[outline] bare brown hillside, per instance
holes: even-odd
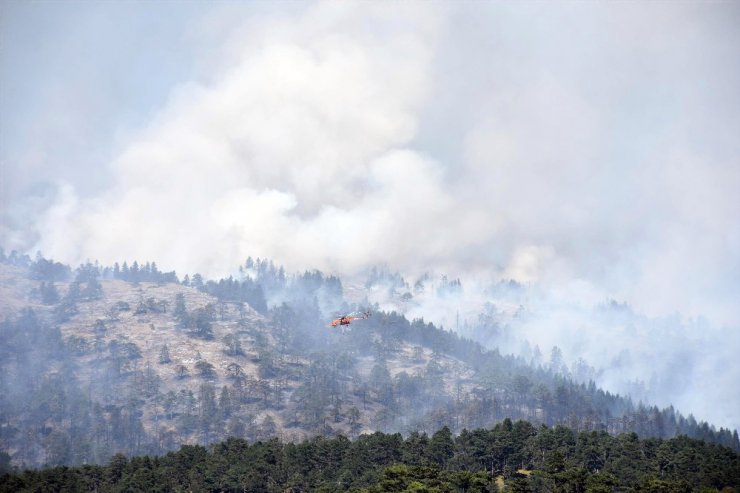
[[[736,435],[683,416],[673,409],[648,408],[589,385],[580,384],[548,368],[535,367],[420,320],[409,321],[402,314],[375,309],[369,318],[354,322],[345,331],[329,327],[332,314],[351,309],[339,280],[314,271],[288,277],[268,263],[257,264],[258,276],[206,281],[196,275],[188,284],[178,283],[174,273],[161,273],[145,265],[138,275],[172,280],[153,282],[121,280],[129,271],[85,265],[72,272],[68,267],[40,259],[0,263],[0,441],[15,465],[74,464],[106,461],[114,454],[160,454],[184,444],[210,444],[234,435],[253,441],[278,436],[288,441],[316,435],[355,435],[372,431],[431,432],[447,425],[454,432],[491,425],[507,417],[552,425],[562,423],[580,431],[637,432],[644,436],[668,437],[681,433],[735,446]],[[348,298],[361,299],[361,287],[352,287]],[[77,278],[78,282],[39,280]]]
[[[276,434],[288,439],[297,439],[317,433],[341,433],[352,435],[377,429],[390,419],[381,386],[392,387],[392,381],[402,375],[421,378],[432,361],[439,374],[436,383],[439,393],[458,393],[468,387],[473,372],[462,362],[419,346],[399,342],[383,354],[386,383],[375,356],[344,351],[320,356],[286,349],[271,318],[258,313],[247,304],[225,303],[197,289],[177,284],[133,283],[116,280],[100,280],[101,291],[93,298],[76,300],[68,320],[59,321],[58,313],[73,285],[69,282],[54,283],[61,300],[51,306],[40,303],[39,281],[30,280],[23,268],[2,265],[0,279],[2,315],[11,316],[30,307],[50,324],[59,328],[64,345],[71,354],[76,383],[101,410],[103,420],[115,420],[118,414],[138,416],[142,435],[159,437],[161,447],[170,448],[182,443],[201,443],[235,434],[255,439]],[[210,336],[201,338],[179,323],[174,313],[177,295],[182,295],[188,312],[207,311],[210,315]],[[317,324],[313,329],[339,341],[348,336],[330,328],[328,324]],[[53,366],[46,377],[69,371],[66,363]],[[53,430],[56,425],[53,420],[46,420]],[[361,323],[350,330],[363,330]]]

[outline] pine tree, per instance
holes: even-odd
[[[232,409],[232,400],[227,386],[223,386],[219,398],[219,411],[222,419],[226,419],[231,415]]]
[[[182,293],[178,293],[175,298],[175,306],[173,314],[175,318],[180,326],[186,326],[189,317],[186,308],[184,295]]]
[[[429,444],[429,454],[431,459],[440,467],[445,467],[447,463],[454,455],[454,443],[452,439],[452,435],[450,430],[446,425],[443,428],[434,433]]]
[[[48,305],[52,305],[57,303],[60,299],[60,295],[53,282],[46,283],[42,282],[39,289],[42,303]]]
[[[140,279],[140,270],[139,265],[137,261],[133,261],[130,271],[130,280],[135,283],[138,283]]]
[[[159,363],[162,364],[166,364],[171,362],[171,360],[167,344],[165,343],[162,347],[160,351],[159,358]]]

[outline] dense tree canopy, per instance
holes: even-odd
[[[527,422],[505,420],[491,429],[465,430],[455,438],[446,427],[436,431],[431,438],[416,432],[404,440],[399,434],[374,433],[360,436],[353,442],[342,436],[331,438],[318,437],[298,444],[282,442],[276,439],[254,443],[232,438],[209,447],[187,445],[162,457],[127,457],[118,453],[104,466],[63,467],[7,474],[0,479],[0,492],[45,491],[245,491],[256,492],[321,491],[409,492],[414,491],[465,492],[517,491],[587,492],[647,491],[652,492],[728,491],[740,487],[740,456],[728,448],[685,437],[639,440],[635,434],[625,434],[615,437],[603,432],[576,432],[564,427],[537,427]]]

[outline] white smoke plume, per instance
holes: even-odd
[[[6,90],[2,126],[4,134],[26,136],[3,145],[3,245],[44,254],[63,261],[152,259],[164,268],[215,276],[231,273],[248,255],[272,258],[292,269],[315,268],[349,276],[379,263],[415,277],[430,269],[470,279],[515,279],[547,293],[548,303],[560,303],[526,326],[529,341],[542,340],[541,348],[564,338],[584,340],[572,352],[603,360],[602,350],[657,343],[628,333],[618,340],[586,336],[608,325],[580,307],[578,324],[557,321],[573,302],[590,308],[609,298],[624,300],[649,317],[706,317],[716,330],[703,330],[691,361],[719,358],[729,372],[716,371],[717,387],[730,392],[738,369],[738,340],[727,332],[740,327],[740,221],[740,151],[738,147],[740,92],[738,7],[730,4],[453,4],[328,2],[288,9],[226,4],[205,8],[177,22],[188,23],[188,36],[148,40],[182,47],[188,69],[172,70],[172,87],[121,131],[113,125],[107,138],[77,122],[104,122],[92,104],[66,103],[72,125],[63,125],[33,105],[11,104]],[[106,142],[105,149],[80,145],[59,156],[32,135]],[[708,398],[722,413],[688,402],[719,422],[738,424],[738,401],[722,404],[720,395]],[[24,74],[20,60],[30,49],[9,35],[1,67]],[[35,183],[21,170],[42,168],[51,162],[43,194],[23,194]],[[697,324],[679,322],[680,337],[661,339],[668,353],[692,338]],[[4,24],[32,23],[31,7],[11,3]],[[35,122],[33,134],[11,129],[13,119]],[[107,119],[125,118],[121,103],[105,106]],[[120,77],[147,86],[147,73],[124,74]],[[94,165],[79,157],[92,148],[101,160]],[[74,18],[101,24],[100,15]],[[716,370],[712,367],[695,373],[705,379]],[[3,74],[12,89],[17,79]],[[49,182],[58,190],[49,200]]]

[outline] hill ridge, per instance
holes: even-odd
[[[231,435],[256,440],[277,435],[292,441],[319,434],[356,436],[363,431],[431,431],[446,425],[455,431],[491,425],[506,418],[524,418],[549,425],[566,424],[577,430],[619,432],[634,431],[644,437],[688,434],[739,449],[737,434],[686,418],[673,409],[641,406],[589,384],[579,384],[541,367],[533,368],[517,357],[506,356],[421,320],[410,321],[398,313],[378,311],[343,334],[329,328],[320,304],[344,307],[340,280],[315,272],[289,277],[273,266],[276,281],[254,279],[206,281],[196,276],[185,286],[172,277],[164,281],[106,279],[106,270],[89,264],[78,269],[74,281],[69,268],[62,280],[49,272],[38,278],[51,261],[18,262],[5,259],[0,265],[0,281],[6,318],[0,329],[3,375],[3,447],[18,465],[101,463],[117,452],[160,454],[188,443],[207,444]],[[282,301],[268,305],[266,300],[280,291]],[[150,266],[142,275],[154,276]]]

